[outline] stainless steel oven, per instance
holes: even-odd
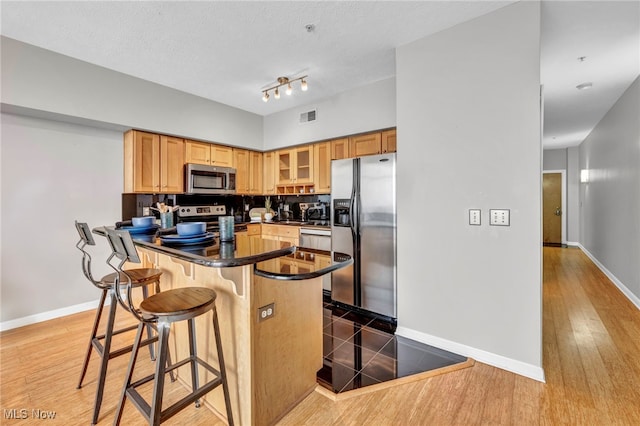
[[[220,167],[196,164],[189,163],[185,165],[185,192],[191,194],[235,194],[236,190],[236,169],[224,167]]]

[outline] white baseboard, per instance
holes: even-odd
[[[579,242],[576,242],[569,241],[565,242],[566,245],[571,246],[578,247],[580,246]]]
[[[410,339],[461,355],[472,358],[477,361],[502,369],[545,383],[545,377],[543,368],[508,358],[485,351],[444,339],[404,327],[397,327],[396,334]]]
[[[640,298],[633,293],[612,273],[592,254],[585,248],[582,244],[578,243],[578,246],[594,263],[620,290],[640,311]]]
[[[0,323],[0,331],[4,331],[53,319],[89,310],[94,309],[98,306],[99,300],[96,300],[88,302],[46,312],[36,314],[16,319],[3,322]]]

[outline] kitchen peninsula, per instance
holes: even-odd
[[[156,235],[132,235],[144,266],[159,268],[163,272],[161,285],[164,290],[193,286],[204,286],[215,290],[217,294],[217,308],[233,413],[237,423],[243,425],[265,425],[275,423],[310,393],[316,387],[316,373],[322,366],[322,276],[351,264],[353,259],[346,255],[291,246],[283,248],[280,241],[251,236],[244,232],[237,232],[233,242],[219,242],[217,236],[214,242],[206,246],[165,246]],[[178,324],[172,332],[170,343],[171,356],[176,359],[187,357],[188,349],[186,325]],[[197,342],[210,342],[212,334],[210,316],[196,318]],[[205,404],[224,419],[225,407],[222,392],[216,390],[206,395]],[[199,347],[199,356],[215,366],[218,362],[214,343]],[[184,386],[190,387],[188,367],[178,369],[178,378]],[[104,235],[104,228],[95,228],[94,233]],[[209,371],[203,370],[202,380],[208,380]]]

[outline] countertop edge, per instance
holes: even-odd
[[[258,269],[257,264],[254,265],[254,274],[261,277],[275,280],[286,281],[306,280],[323,276],[334,271],[353,264],[353,258],[340,263],[334,264],[322,269],[308,273],[298,274],[281,274],[265,271]]]

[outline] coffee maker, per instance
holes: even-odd
[[[305,222],[308,221],[308,213],[309,209],[314,203],[299,203],[301,221]]]

